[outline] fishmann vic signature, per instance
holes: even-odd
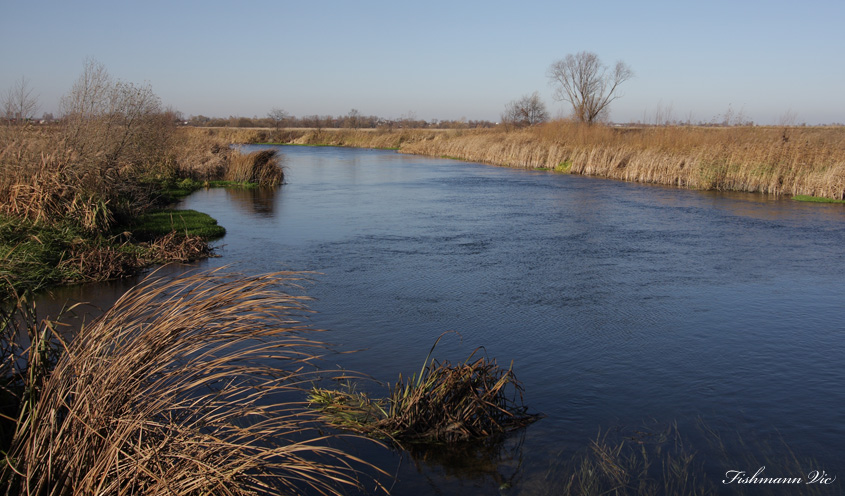
[[[831,484],[836,480],[836,476],[828,474],[823,470],[815,470],[808,473],[806,477],[771,477],[763,476],[766,467],[762,465],[753,475],[749,476],[746,471],[734,470],[728,470],[725,475],[727,477],[721,482],[724,484],[822,484]]]

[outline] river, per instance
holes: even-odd
[[[334,357],[337,364],[387,382],[418,371],[436,337],[449,330],[433,355],[459,362],[480,345],[504,367],[511,363],[525,390],[525,404],[546,417],[504,441],[488,459],[475,462],[419,460],[399,452],[367,453],[397,477],[393,494],[554,494],[568,475],[561,463],[603,434],[640,443],[673,425],[693,448],[708,480],[721,490],[728,470],[754,471],[767,462],[766,476],[808,477],[790,465],[777,465],[787,446],[803,461],[800,471],[823,470],[845,478],[845,259],[845,206],[808,204],[750,194],[693,191],[404,155],[389,151],[337,148],[283,147],[287,184],[275,191],[211,189],[192,194],[182,206],[209,213],[229,231],[218,244],[219,257],[199,264],[203,269],[231,264],[236,272],[255,273],[286,269],[316,271],[305,292],[314,298],[312,323],[337,350],[361,350]],[[713,437],[720,439],[722,450],[712,447]],[[772,459],[761,462],[768,445]]]

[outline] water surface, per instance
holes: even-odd
[[[220,189],[196,192],[183,206],[207,212],[228,229],[217,258],[203,265],[234,264],[237,271],[253,273],[287,269],[317,271],[307,293],[315,297],[313,322],[339,350],[363,350],[356,354],[336,356],[336,363],[386,381],[418,371],[431,345],[444,330],[460,332],[443,339],[436,356],[459,361],[479,346],[505,366],[512,361],[531,408],[548,416],[510,439],[497,468],[464,472],[447,464],[417,463],[403,456],[394,494],[497,493],[504,480],[512,485],[508,495],[548,490],[553,462],[587,446],[600,430],[629,430],[644,425],[676,425],[693,443],[704,443],[695,426],[702,421],[728,441],[739,436],[748,442],[782,439],[798,454],[818,459],[819,468],[845,477],[845,415],[845,208],[772,199],[758,195],[690,191],[356,149],[284,147],[288,183],[276,192]],[[754,470],[758,467],[739,467],[697,444],[711,480],[718,483],[729,469]],[[393,472],[400,454],[374,455]],[[770,475],[803,476],[768,467]]]

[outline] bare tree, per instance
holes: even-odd
[[[21,123],[33,118],[39,106],[37,95],[33,95],[33,89],[25,76],[18,79],[2,98],[2,108],[6,118]]]
[[[65,127],[66,139],[73,148],[84,157],[104,161],[109,166],[147,163],[159,159],[166,147],[173,127],[172,116],[163,112],[160,100],[149,85],[140,86],[113,79],[101,63],[90,60],[85,63],[83,72],[70,91],[61,101],[61,108],[66,123]]]
[[[273,122],[276,130],[278,130],[282,123],[287,120],[290,116],[286,111],[282,109],[277,107],[273,107],[267,115]]]
[[[353,108],[349,112],[344,120],[344,127],[351,128],[356,128],[360,127],[360,123],[362,118],[360,113],[357,109]]]
[[[545,104],[540,98],[536,90],[533,94],[524,96],[517,100],[512,101],[507,104],[501,117],[503,122],[507,126],[512,126],[521,127],[534,125],[548,120],[548,114]]]
[[[598,56],[594,53],[584,51],[574,55],[570,54],[563,59],[556,61],[549,67],[547,75],[550,79],[550,83],[556,86],[555,100],[568,102],[572,105],[574,118],[578,121],[591,124],[606,118],[609,108],[609,104],[620,96],[617,92],[618,87],[633,76],[633,71],[622,61],[617,62],[613,69],[603,65]]]

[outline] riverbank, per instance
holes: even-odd
[[[280,184],[285,177],[275,151],[242,154],[225,142],[209,135],[181,133],[171,124],[160,120],[149,123],[149,132],[158,135],[158,142],[147,141],[141,151],[110,151],[111,142],[100,142],[93,130],[90,137],[75,143],[69,137],[70,127],[3,126],[0,132],[0,301],[12,300],[17,295],[60,284],[103,281],[132,275],[152,265],[173,262],[189,262],[213,255],[208,243],[226,232],[214,219],[200,212],[165,210],[194,190],[209,187],[251,187]]]
[[[837,200],[845,199],[845,127],[705,127],[681,126],[637,127],[584,126],[565,121],[556,121],[522,130],[486,129],[457,130],[401,129],[294,129],[284,130],[220,128],[188,131],[212,133],[237,143],[259,143],[342,146],[395,149],[402,153],[451,158],[502,166],[548,170],[628,181],[666,185],[692,189],[752,192],[782,196],[804,195]]]

